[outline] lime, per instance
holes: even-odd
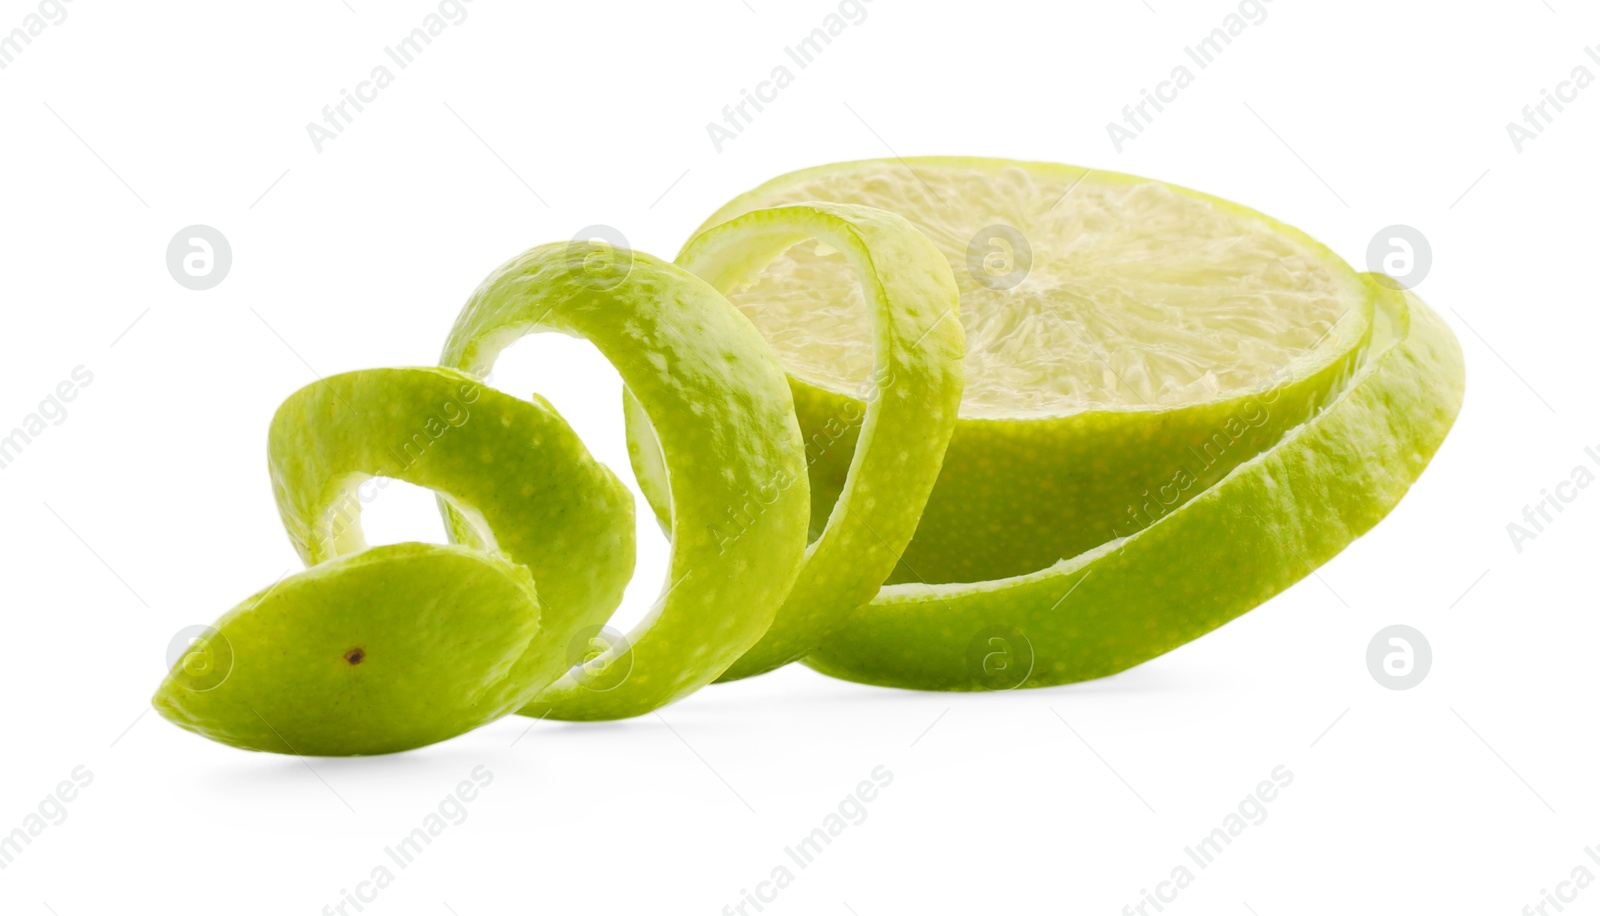
[[[711,682],[756,675],[795,660],[849,681],[922,689],[967,690],[1046,686],[1108,675],[1153,658],[1225,623],[1298,581],[1384,517],[1419,476],[1455,421],[1464,385],[1460,348],[1442,321],[1411,293],[1353,269],[1304,234],[1239,205],[1156,181],[1060,165],[942,157],[846,163],[792,173],[739,197],[710,218],[673,263],[593,240],[535,247],[493,271],[461,310],[437,368],[375,369],[330,377],[291,395],[273,418],[268,447],[273,489],[286,530],[308,567],[230,610],[173,668],[152,701],[164,717],[209,738],[248,749],[303,754],[382,754],[445,739],[512,712],[579,721],[648,713]],[[587,338],[620,373],[631,464],[671,546],[668,579],[645,620],[625,637],[605,627],[634,568],[632,498],[547,402],[496,392],[480,382],[506,345],[542,330]],[[454,544],[367,547],[360,527],[361,483],[379,476],[435,490]]]
[[[1378,304],[1373,352],[1346,390],[1312,420],[1293,428],[1275,447],[1236,466],[1222,481],[1140,531],[1030,574],[979,583],[888,585],[846,632],[805,661],[829,675],[878,685],[949,690],[1052,685],[1109,675],[1166,652],[1234,618],[1301,579],[1383,518],[1414,482],[1443,440],[1459,409],[1465,380],[1459,345],[1445,324],[1411,293],[1387,289],[1373,277],[1369,284]]]
[[[732,201],[705,222],[708,229],[752,210],[805,201],[837,201],[890,209],[916,225],[946,257],[959,287],[966,343],[965,384],[959,419],[918,530],[889,581],[975,582],[1029,573],[1148,526],[1199,494],[1314,414],[1341,391],[1360,362],[1372,329],[1372,293],[1340,258],[1300,232],[1244,207],[1161,182],[1061,165],[961,157],[840,163],[781,176]],[[728,291],[730,300],[763,331],[790,374],[799,421],[809,441],[841,415],[862,413],[855,388],[872,375],[875,356],[874,319],[848,260],[839,251],[802,241],[771,262],[755,281]],[[811,464],[813,529],[822,527],[849,475],[853,454],[838,447]]]

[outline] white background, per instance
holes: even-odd
[[[436,6],[424,0],[291,0],[272,4],[76,2],[0,74],[0,428],[11,429],[80,364],[95,380],[0,476],[4,754],[0,758],[0,832],[10,831],[79,765],[94,781],[0,875],[0,912],[65,916],[152,910],[314,915],[352,889],[478,765],[495,780],[366,912],[468,916],[537,912],[717,914],[760,881],[879,764],[895,781],[766,911],[776,914],[1117,913],[1155,885],[1277,765],[1295,781],[1168,909],[1170,913],[1520,913],[1600,845],[1594,742],[1597,488],[1587,490],[1519,553],[1505,528],[1600,445],[1593,399],[1599,86],[1587,89],[1519,154],[1505,126],[1588,58],[1600,16],[1575,0],[1451,3],[1279,0],[1136,139],[1117,152],[1105,129],[1236,7],[1230,2],[944,3],[877,0],[738,137],[716,152],[704,128],[837,7],[828,1],[563,4],[479,0],[320,154],[304,129]],[[389,758],[309,761],[234,751],[177,729],[148,710],[174,632],[210,620],[298,563],[276,519],[264,466],[265,427],[278,401],[318,376],[363,367],[432,364],[459,305],[484,273],[517,251],[602,222],[666,258],[723,201],[772,175],[822,162],[892,153],[1044,159],[1152,175],[1244,202],[1307,230],[1359,266],[1380,227],[1408,223],[1432,241],[1433,270],[1419,287],[1463,341],[1469,390],[1457,427],[1407,499],[1375,530],[1286,594],[1183,649],[1100,683],[1006,694],[913,694],[838,683],[802,668],[703,691],[655,717],[581,727],[509,718],[448,743]],[[626,475],[616,377],[587,346],[535,340],[507,354],[496,384],[549,395],[601,458]],[[164,266],[168,239],[195,222],[217,227],[233,244],[232,272],[212,291],[181,289]],[[1418,627],[1433,645],[1433,672],[1412,691],[1385,690],[1366,670],[1367,641],[1394,622]],[[426,494],[389,491],[369,513],[372,541],[443,537]],[[659,586],[664,545],[645,520],[641,570],[623,614],[637,616]],[[37,0],[3,0],[0,32],[21,24]],[[1600,908],[1600,887],[1588,888],[1574,912]]]

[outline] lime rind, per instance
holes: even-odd
[[[362,482],[374,477],[397,479],[439,493],[455,540],[499,555],[530,570],[545,605],[543,632],[532,648],[539,658],[531,670],[533,690],[544,687],[568,670],[567,645],[580,631],[603,624],[619,604],[635,563],[633,500],[625,485],[590,453],[558,413],[545,402],[522,400],[485,386],[471,376],[449,369],[427,367],[362,370],[328,377],[293,394],[277,410],[269,434],[269,467],[281,519],[298,552],[309,565],[367,549],[360,524]]]
[[[528,649],[539,633],[540,607],[528,570],[468,547],[410,543],[383,546],[324,562],[286,578],[245,601],[218,620],[207,642],[227,644],[231,661],[220,684],[196,686],[177,663],[151,701],[162,717],[209,739],[248,750],[314,756],[346,756],[398,752],[448,739],[511,713],[527,700],[540,658]]]
[[[465,305],[444,348],[441,363],[481,376],[509,343],[533,331],[556,331],[588,339],[614,365],[655,431],[668,480],[672,537],[668,583],[645,620],[597,661],[602,668],[628,652],[629,674],[622,682],[597,691],[569,672],[522,709],[523,714],[560,719],[610,719],[642,714],[676,700],[716,678],[762,637],[795,579],[805,552],[808,494],[803,447],[786,378],[761,335],[721,295],[693,274],[648,255],[584,243],[540,246],[512,260],[491,275]],[[726,512],[750,507],[739,529],[726,531]],[[596,259],[610,267],[593,272]]]
[[[961,391],[963,343],[957,286],[942,255],[907,220],[883,210],[843,204],[811,203],[751,212],[700,234],[686,245],[676,262],[723,292],[751,282],[775,258],[798,243],[823,244],[843,255],[856,273],[873,320],[876,361],[871,378],[856,392],[862,404],[852,412],[853,401],[805,443],[808,464],[821,459],[849,429],[857,433],[849,446],[852,455],[840,496],[824,510],[825,519],[794,585],[764,637],[719,678],[726,681],[763,673],[800,658],[848,623],[851,614],[874,596],[916,531],[921,509],[935,482],[957,415]],[[637,474],[647,493],[660,494],[658,448],[647,441],[629,443]],[[629,420],[630,439],[648,434],[648,424]],[[629,397],[629,413],[637,413],[638,404]],[[659,514],[665,500],[653,498]]]

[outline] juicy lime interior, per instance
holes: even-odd
[[[967,351],[962,416],[1004,418],[1059,416],[1090,410],[1158,410],[1261,390],[1302,366],[1320,364],[1359,330],[1363,291],[1351,270],[1329,251],[1298,232],[1241,207],[1153,180],[1065,166],[988,160],[864,161],[797,173],[739,198],[711,220],[718,223],[751,209],[812,199],[864,204],[899,212],[923,231],[949,260],[960,290]],[[852,270],[840,254],[813,241],[793,246],[754,281],[728,297],[762,330],[792,374],[827,390],[848,391],[870,376],[873,361],[871,320]]]

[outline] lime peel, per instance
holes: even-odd
[[[870,380],[857,391],[862,403],[851,402],[805,442],[808,463],[815,464],[850,428],[852,441],[839,449],[853,454],[840,494],[832,505],[812,507],[825,519],[795,583],[763,639],[722,675],[724,681],[760,674],[800,658],[847,624],[852,614],[875,595],[916,531],[922,507],[938,476],[946,446],[955,424],[962,387],[963,336],[959,316],[959,292],[944,257],[908,221],[888,211],[844,204],[813,203],[751,212],[700,234],[686,245],[676,262],[723,292],[754,282],[763,270],[792,246],[803,243],[841,255],[852,267],[872,317],[875,360]],[[646,493],[662,493],[653,443],[629,442],[636,472]],[[648,436],[648,424],[629,419],[630,438]],[[658,496],[651,500],[661,515],[665,501]],[[637,401],[628,397],[628,412],[638,413]]]
[[[570,673],[539,693],[523,714],[560,719],[608,719],[643,714],[673,701],[715,679],[763,636],[795,579],[805,552],[809,493],[803,447],[786,378],[760,334],[720,294],[691,273],[648,255],[581,243],[536,247],[495,270],[465,305],[447,341],[441,363],[476,374],[487,374],[500,350],[527,333],[551,330],[586,338],[613,364],[654,430],[668,485],[672,536],[668,583],[647,618],[626,637],[626,648],[607,648],[602,667],[623,651],[631,653],[629,677],[608,690],[591,690]],[[769,494],[734,538],[716,532],[729,506],[744,506],[752,494]],[[593,259],[625,259],[596,274]]]
[[[250,750],[315,756],[380,754],[418,747],[448,739],[511,713],[527,700],[541,658],[528,649],[539,633],[540,607],[528,570],[465,546],[412,543],[382,546],[326,562],[290,576],[243,602],[219,620],[208,642],[223,641],[231,651],[231,667],[220,684],[199,689],[185,678],[180,662],[164,681],[151,702],[164,718],[215,741]]]

